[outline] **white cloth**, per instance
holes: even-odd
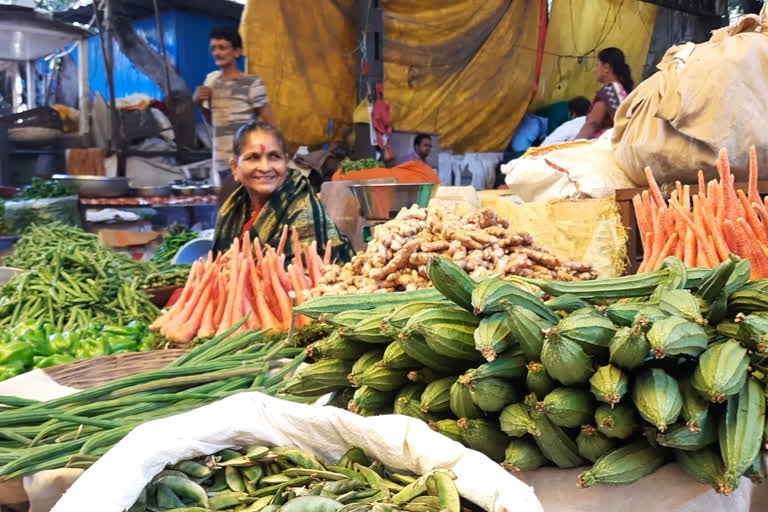
[[[422,474],[434,468],[450,468],[457,476],[456,485],[461,495],[489,512],[538,512],[543,510],[531,487],[519,481],[485,456],[433,431],[422,421],[397,415],[362,417],[337,408],[306,405],[288,402],[254,392],[238,394],[190,412],[143,424],[135,429],[81,476],[54,507],[53,512],[123,512],[133,504],[146,484],[168,464],[195,457],[211,454],[229,447],[256,444],[276,446],[298,446],[336,462],[349,448],[356,446],[391,468]]]
[[[561,125],[545,138],[540,147],[561,143],[573,141],[576,137],[586,122],[586,116],[581,116],[565,122]]]

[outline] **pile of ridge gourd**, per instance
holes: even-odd
[[[139,512],[165,510],[180,512],[223,510],[250,512],[302,512],[310,510],[320,512],[477,512],[483,510],[460,497],[454,481],[456,477],[449,469],[435,469],[419,477],[392,471],[378,461],[373,461],[359,448],[352,448],[335,464],[298,447],[268,447],[253,445],[239,450],[227,449],[213,455],[179,462],[156,475],[128,512]]]
[[[725,495],[738,488],[741,477],[761,478],[759,454],[765,433],[765,385],[768,380],[768,279],[749,282],[750,262],[733,256],[713,269],[687,268],[677,257],[667,258],[660,270],[628,277],[577,282],[488,278],[477,282],[446,258],[431,259],[427,269],[436,289],[428,298],[423,291],[348,297],[317,297],[304,304],[296,312],[325,320],[338,328],[328,337],[308,346],[307,353],[316,361],[290,381],[285,392],[306,397],[336,392],[332,403],[362,415],[397,413],[421,419],[437,431],[502,463],[509,470],[531,470],[551,462],[562,469],[594,463],[578,477],[578,486],[632,483],[674,459],[696,481],[708,484]]]

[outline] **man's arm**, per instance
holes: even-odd
[[[211,88],[205,85],[204,85],[197,88],[194,94],[193,99],[194,103],[198,106],[205,120],[210,124],[211,122],[211,113],[210,109],[204,106],[205,102],[210,102],[212,94]]]
[[[273,126],[276,126],[274,115],[270,106],[271,105],[267,104],[262,107],[258,109],[257,115],[263,121]]]

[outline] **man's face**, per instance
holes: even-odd
[[[233,47],[231,42],[225,39],[210,39],[210,47],[211,53],[217,66],[222,67],[226,67],[237,62],[237,61],[242,54],[242,49]]]
[[[415,152],[423,159],[426,159],[430,153],[432,148],[432,143],[431,138],[422,139],[420,143],[414,145]]]

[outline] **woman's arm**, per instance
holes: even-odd
[[[606,115],[608,115],[608,109],[604,102],[598,100],[593,106],[587,117],[586,123],[578,133],[575,140],[584,139],[591,139],[600,129],[604,120]]]

